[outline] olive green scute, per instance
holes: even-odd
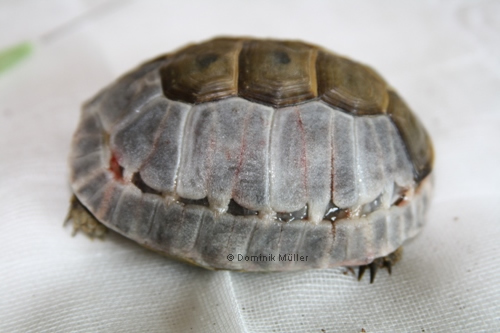
[[[269,104],[277,107],[295,104],[315,98],[317,94],[317,83],[315,69],[315,64],[317,49],[300,42],[291,42],[264,40],[248,40],[244,45],[239,58],[239,96],[247,99],[259,101],[265,104]]]
[[[394,122],[398,130],[402,137],[414,167],[415,179],[418,182],[425,178],[432,170],[434,156],[432,143],[428,134],[422,124],[396,92],[389,90],[389,99],[388,114]]]
[[[161,59],[164,64],[160,69],[163,91],[166,97],[172,100],[195,104],[213,101],[233,96],[237,96],[253,101],[279,108],[297,104],[319,98],[329,105],[339,108],[353,115],[373,115],[386,113],[389,102],[387,83],[371,68],[313,45],[297,41],[262,40],[245,38],[217,38],[203,43],[191,45]]]
[[[169,99],[193,103],[200,103],[219,99],[235,95],[237,94],[238,64],[238,56],[242,45],[242,41],[223,39],[217,39],[209,42],[195,45],[186,48],[173,55],[173,59],[164,66],[161,71],[162,84],[164,93]]]
[[[331,105],[345,110],[350,113],[357,115],[363,115],[380,114],[385,113],[388,104],[387,85],[385,82],[375,71],[368,67],[345,58],[338,56],[326,51],[320,51],[317,60],[318,92],[322,100]]]

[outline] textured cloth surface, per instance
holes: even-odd
[[[389,1],[324,2],[216,1],[205,2],[89,1],[56,0],[45,2],[8,0],[0,2],[0,49],[27,39],[37,44],[32,56],[0,75],[0,332],[362,332],[500,332],[500,321],[500,99],[500,1],[411,2]],[[79,106],[106,84],[143,61],[191,42],[203,41],[217,35],[245,35],[306,40],[373,66],[397,89],[422,120],[434,140],[436,155],[435,174],[436,190],[425,230],[406,245],[403,260],[394,267],[392,276],[381,270],[372,286],[366,277],[361,283],[346,268],[288,273],[259,274],[207,271],[163,258],[112,232],[105,241],[91,241],[81,234],[71,238],[71,227],[62,228],[70,196],[67,161],[70,140],[79,118]]]

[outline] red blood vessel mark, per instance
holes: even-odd
[[[116,180],[123,181],[123,167],[122,167],[119,165],[117,157],[116,156],[114,152],[111,157],[109,166],[109,170],[112,171]]]
[[[306,140],[307,140],[304,126],[299,109],[297,107],[296,110],[297,118],[298,122],[299,130],[301,137],[301,142],[302,144],[300,158],[300,162],[303,172],[303,185],[306,192],[306,197],[308,197],[308,174],[307,153]]]

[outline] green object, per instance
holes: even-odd
[[[25,58],[32,52],[33,48],[32,43],[28,42],[24,42],[14,46],[0,51],[0,74],[12,67]]]

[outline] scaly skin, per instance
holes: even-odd
[[[64,224],[71,220],[73,227],[73,237],[78,231],[82,231],[85,234],[91,239],[98,238],[103,239],[107,231],[107,227],[98,221],[80,202],[74,194],[71,199],[69,212],[65,220]]]

